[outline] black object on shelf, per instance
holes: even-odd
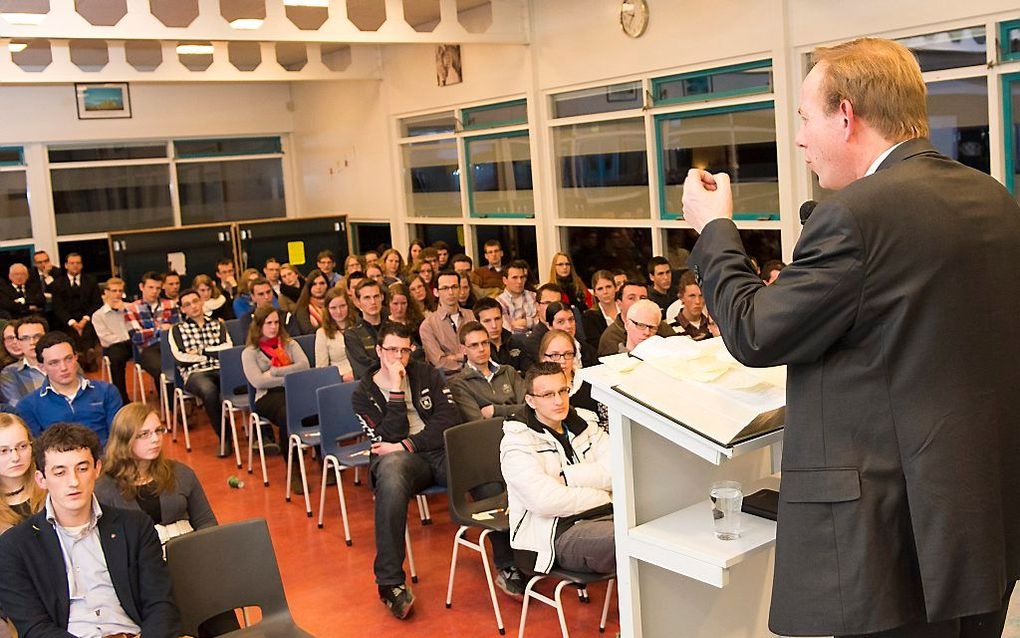
[[[776,521],[779,501],[779,492],[769,489],[763,489],[744,497],[741,510],[745,513]]]

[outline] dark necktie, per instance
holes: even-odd
[[[24,296],[25,294],[25,290],[23,285],[19,285],[18,284],[17,289],[19,296]]]

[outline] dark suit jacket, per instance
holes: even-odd
[[[25,286],[25,303],[19,303],[15,300],[21,297],[14,286],[6,279],[0,279],[0,310],[8,313],[13,318],[20,318],[35,314],[41,315],[45,312],[46,300],[38,280],[33,281],[30,277]],[[29,306],[35,306],[37,310],[32,310]]]
[[[29,266],[29,280],[34,281],[40,284],[40,286],[44,293],[49,292],[48,285],[41,280],[37,269],[33,266]],[[58,267],[53,267],[49,274],[55,281],[60,277],[65,275],[62,269]]]
[[[1020,345],[1015,326],[1020,309],[1014,254],[1020,242],[1020,209],[1012,195],[992,178],[939,155],[926,140],[911,140],[896,148],[873,175],[862,178],[820,203],[805,225],[792,262],[768,288],[754,275],[733,222],[719,219],[706,226],[690,258],[729,352],[752,367],[788,364],[788,400],[770,629],[782,635],[870,634],[916,621],[939,621],[998,609],[1007,583],[1020,577],[1020,461],[1020,394],[1017,390]],[[960,329],[960,311],[968,314],[967,329]]]
[[[71,638],[66,630],[70,609],[67,573],[56,530],[47,520],[45,509],[0,536],[0,605],[15,624],[21,638]],[[145,513],[122,510],[105,505],[98,525],[101,543],[113,584],[123,609],[141,629],[142,636],[149,638],[176,638],[180,633],[179,613],[172,599],[170,579],[151,519]]]
[[[102,306],[101,294],[95,278],[84,273],[80,275],[79,284],[77,288],[71,286],[67,274],[61,273],[59,277],[55,279],[49,289],[52,295],[52,302],[53,312],[59,325],[54,328],[65,329],[71,319],[78,320],[85,316],[90,316]]]

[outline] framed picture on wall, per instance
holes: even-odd
[[[76,83],[75,87],[78,119],[97,119],[128,118],[132,116],[128,83]]]
[[[462,83],[461,49],[460,45],[448,44],[441,44],[436,46],[435,53],[435,57],[437,81],[438,86],[445,86]]]

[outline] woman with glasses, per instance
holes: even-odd
[[[165,544],[169,539],[192,531],[217,525],[217,521],[195,472],[185,464],[166,458],[163,453],[163,445],[168,432],[153,407],[135,401],[121,408],[113,419],[104,455],[102,473],[95,487],[95,495],[101,503],[124,509],[144,511],[153,520],[161,543]],[[240,628],[233,612],[227,612],[202,623],[199,636],[214,636]]]
[[[0,351],[0,369],[21,359],[22,355],[22,349],[18,339],[16,329],[17,325],[15,321],[8,321],[4,326],[2,331],[3,341],[3,347]]]
[[[336,366],[344,382],[352,381],[354,377],[351,364],[347,356],[344,337],[345,330],[354,325],[354,315],[351,310],[346,291],[343,287],[337,287],[330,290],[325,297],[326,312],[323,318],[322,326],[316,331],[315,344],[315,367]]]
[[[583,312],[592,306],[593,300],[591,295],[583,281],[575,272],[570,257],[564,253],[558,252],[553,257],[549,278],[549,282],[558,285],[563,292],[563,303],[577,307]]]
[[[576,362],[579,356],[577,346],[577,342],[573,336],[564,330],[553,328],[542,338],[539,348],[539,362],[550,362],[557,363],[562,368],[570,387],[570,403],[572,407],[588,411],[604,426],[608,422],[606,410],[603,406],[591,398],[591,386],[575,374],[580,367]]]
[[[296,335],[303,335],[314,334],[322,324],[326,313],[325,308],[325,297],[330,287],[325,274],[318,270],[312,270],[307,277],[305,285],[297,302],[292,327],[296,327]]]
[[[560,302],[554,302],[547,305],[545,311],[545,320],[551,329],[561,330],[569,335],[573,339],[575,352],[580,356],[574,358],[573,366],[575,370],[598,364],[596,352],[589,344],[577,340],[576,319],[574,309]]]

